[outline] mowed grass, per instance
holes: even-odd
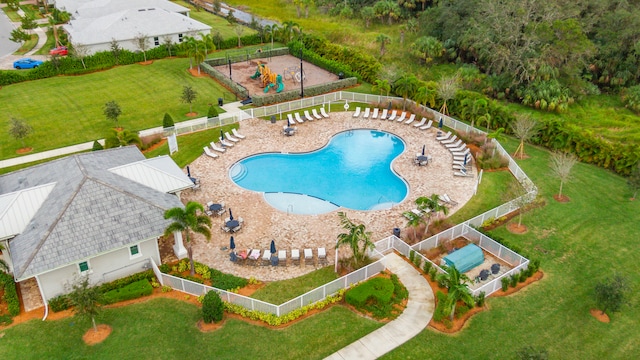
[[[235,98],[210,77],[193,77],[188,72],[189,60],[185,58],[157,60],[146,66],[135,64],[81,76],[63,76],[5,86],[0,91],[0,102],[4,110],[0,113],[0,128],[8,129],[12,117],[24,120],[33,128],[33,133],[25,139],[25,145],[33,148],[34,153],[106,137],[116,124],[106,119],[103,113],[104,103],[114,100],[120,105],[122,112],[117,125],[133,131],[161,126],[164,113],[169,113],[177,123],[188,119],[189,105],[181,101],[183,86],[192,86],[198,94],[192,110],[200,116],[206,116],[210,104],[217,103],[218,97],[224,97],[226,102]],[[23,145],[5,132],[0,138],[0,159],[16,157],[16,151]]]
[[[234,319],[227,320],[222,328],[208,333],[200,332],[196,325],[201,316],[200,307],[172,299],[156,299],[125,307],[106,309],[97,319],[97,323],[110,325],[113,331],[105,341],[93,346],[85,345],[81,336],[91,328],[90,320],[75,318],[44,322],[35,320],[1,331],[4,335],[0,347],[3,360],[18,359],[177,359],[187,357],[195,359],[253,359],[257,358],[278,359],[321,359],[381,326],[381,324],[358,315],[340,306],[335,306],[321,313],[287,327],[275,330]]]
[[[338,278],[332,266],[328,266],[297,278],[286,280],[268,283],[262,288],[253,293],[251,297],[260,300],[275,304],[281,304],[314,289],[332,281]]]
[[[225,18],[215,15],[204,10],[198,10],[191,4],[185,1],[179,0],[173,0],[171,1],[181,6],[189,8],[190,10],[189,16],[193,19],[208,25],[212,27],[211,31],[212,35],[218,32],[223,39],[233,38],[237,37],[234,26],[229,23]],[[242,36],[251,35],[257,32],[249,27],[243,26]]]
[[[428,329],[383,358],[388,359],[428,358],[481,359],[514,359],[516,350],[526,345],[548,349],[550,359],[630,359],[640,357],[640,328],[636,325],[640,315],[638,292],[640,280],[640,266],[636,259],[640,234],[640,201],[629,201],[631,193],[625,183],[625,179],[602,169],[579,163],[572,170],[574,180],[565,185],[563,192],[571,198],[570,203],[558,203],[551,197],[559,191],[559,181],[549,174],[549,151],[527,146],[526,151],[532,157],[518,162],[536,184],[548,205],[526,213],[522,221],[530,230],[524,235],[512,235],[503,226],[491,232],[520,246],[529,254],[542,260],[543,279],[511,297],[488,298],[489,310],[474,316],[466,329],[454,336],[444,335]],[[616,272],[628,278],[632,287],[629,306],[611,316],[611,324],[600,323],[589,314],[589,310],[596,307],[593,292],[596,282]],[[506,148],[513,152],[518,143],[508,139]]]

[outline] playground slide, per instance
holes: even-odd
[[[282,80],[282,76],[278,74],[276,82],[277,87],[276,89],[276,93],[279,93],[284,90],[284,84]]]
[[[257,68],[255,73],[249,78],[253,79],[256,79],[261,75],[260,70],[260,66],[257,67],[259,68]]]
[[[270,88],[274,87],[275,85],[274,83],[270,83],[264,88],[263,92],[266,93],[270,90]]]

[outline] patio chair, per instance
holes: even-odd
[[[425,121],[426,123],[426,118],[423,117],[421,121],[415,124],[413,124],[414,127],[419,128],[424,125]]]
[[[308,110],[305,110],[304,113],[305,118],[307,121],[311,121],[315,120],[311,116]]]
[[[323,246],[322,248],[318,248],[318,264],[321,265],[326,265],[327,263],[326,250]]]
[[[403,122],[405,120],[407,112],[406,114],[406,112],[402,112],[400,116],[396,121],[399,123]]]
[[[262,264],[263,266],[267,266],[270,265],[271,255],[270,250],[268,249],[263,251],[262,260]]]
[[[231,229],[223,225],[222,224],[221,228],[224,232],[228,233],[232,230]]]
[[[304,123],[304,120],[301,118],[300,114],[296,112],[294,115],[296,120],[299,122],[297,123]]]
[[[360,116],[361,109],[359,108],[361,107],[356,107],[356,109],[353,115],[353,118],[356,118]]]
[[[240,139],[244,139],[247,137],[244,135],[239,134],[235,128],[233,128],[232,131],[233,135],[238,138]]]
[[[411,114],[411,115],[407,121],[406,120],[405,124],[408,125],[414,122],[416,116],[415,114]],[[422,124],[424,124],[423,122]]]
[[[388,111],[387,109],[383,109],[382,113],[380,117],[381,120],[385,120],[387,119]]]
[[[224,138],[220,137],[219,136],[219,140],[221,144],[227,147],[233,147],[233,143],[226,141]]]
[[[312,249],[308,248],[306,249],[304,249],[304,253],[305,265],[314,265],[313,258],[313,254]]]
[[[291,252],[291,259],[294,265],[300,265],[300,254],[299,249],[292,249]]]
[[[210,206],[213,205],[213,201],[210,201],[206,204],[205,209],[205,214],[209,216],[213,215],[213,213],[210,209]]]
[[[443,146],[450,144],[456,141],[457,140],[457,135],[453,135],[453,136],[445,140],[440,141]]]
[[[365,108],[364,114],[363,117],[364,118],[366,119],[369,118],[371,109],[369,108]]]
[[[320,119],[322,119],[322,116],[319,115],[317,111],[317,109],[313,108],[312,110],[312,114],[315,118],[319,120]]]
[[[455,148],[449,148],[449,151],[452,153],[459,153],[465,151],[467,148],[466,144],[462,143],[459,147]]]
[[[463,143],[461,139],[456,139],[458,140],[454,143],[444,144],[445,148],[449,149],[461,147],[459,146],[463,144]]]
[[[473,176],[472,173],[468,172],[465,170],[457,170],[459,171],[454,171],[453,175],[455,176],[462,177],[469,177]]]
[[[448,203],[454,206],[458,204],[457,202],[453,200],[445,193],[444,192],[443,197],[447,203]]]
[[[218,155],[212,152],[209,147],[205,146],[204,148],[203,146],[204,153],[208,156],[215,159],[216,157],[217,159]]]
[[[230,135],[229,132],[225,132],[224,134],[226,139],[235,143],[240,141],[240,139],[238,139]]]
[[[442,141],[447,139],[451,136],[451,132],[450,131],[445,134],[440,135],[436,136],[436,140],[438,141]]]
[[[329,118],[329,116],[325,111],[324,107],[321,107],[320,110],[320,114],[325,118]]]
[[[433,121],[434,120],[429,120],[429,122],[425,125],[420,127],[420,130],[426,130],[432,127]]]
[[[256,266],[258,265],[260,257],[260,250],[258,249],[252,249],[248,257],[248,261],[249,260],[251,265]]]
[[[294,124],[297,122],[294,119],[292,114],[290,113],[286,115],[288,116],[287,117],[289,124]]]
[[[286,263],[287,259],[286,250],[279,250],[278,253],[278,265],[281,266],[285,266],[288,264]]]
[[[373,119],[377,119],[379,114],[379,110],[378,108],[374,108],[373,111],[371,118]]]
[[[387,120],[394,121],[396,119],[397,115],[397,111],[395,110],[394,109],[391,113],[391,114],[387,119]]]
[[[213,150],[216,151],[223,153],[227,150],[226,149],[218,147],[215,142],[211,142],[210,145]]]

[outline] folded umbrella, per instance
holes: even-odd
[[[232,212],[230,207],[229,210],[229,218],[231,222],[233,219],[233,217]]]
[[[187,166],[186,168],[188,177],[191,177],[190,168],[188,165]]]
[[[422,152],[422,156],[426,155],[425,154],[425,146],[427,145],[423,145]]]
[[[234,238],[232,235],[230,238],[230,249],[233,250],[236,248],[234,240]]]
[[[438,128],[442,129],[443,125],[443,119],[444,118],[440,117],[439,124],[438,123]]]
[[[276,241],[272,240],[270,246],[270,250],[271,254],[275,254],[276,253],[276,249],[275,242]]]

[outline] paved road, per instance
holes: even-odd
[[[2,10],[0,10],[0,58],[13,53],[20,47],[20,44],[9,40],[11,31],[15,29],[14,25],[12,24],[10,20]]]

